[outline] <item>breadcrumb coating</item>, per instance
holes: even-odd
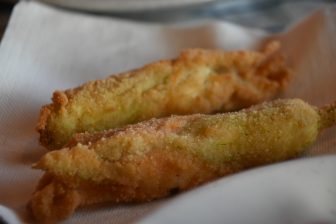
[[[286,86],[290,77],[290,73],[284,61],[283,57],[278,51],[280,46],[278,42],[271,42],[266,48],[264,52],[242,51],[226,52],[215,50],[192,49],[183,51],[177,59],[160,61],[145,66],[139,69],[121,74],[112,76],[102,80],[91,81],[76,88],[63,91],[54,91],[51,104],[42,107],[37,129],[40,134],[40,143],[50,149],[58,149],[64,146],[75,133],[99,131],[135,123],[153,118],[165,117],[173,114],[182,115],[197,113],[210,113],[237,110],[260,102],[273,96]]]
[[[140,202],[165,197],[178,191],[183,191],[207,182],[219,177],[253,167],[293,158],[303,153],[306,147],[313,143],[321,130],[335,123],[336,115],[336,104],[320,109],[313,107],[299,99],[289,99],[269,102],[236,112],[212,115],[199,114],[182,116],[172,116],[168,118],[154,119],[125,127],[92,134],[88,133],[78,134],[70,142],[66,148],[47,153],[34,167],[45,171],[45,175],[40,182],[29,204],[31,210],[36,219],[41,221],[62,219],[72,214],[77,207],[100,202]]]

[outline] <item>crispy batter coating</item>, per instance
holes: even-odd
[[[186,190],[216,178],[252,167],[288,159],[303,153],[304,149],[315,141],[318,134],[322,129],[335,123],[336,115],[336,104],[319,110],[298,99],[277,100],[237,112],[223,114],[207,115],[172,116],[168,118],[155,119],[117,129],[92,134],[88,133],[79,134],[71,141],[67,148],[47,153],[34,167],[47,171],[35,191],[30,203],[30,208],[36,219],[41,221],[62,219],[72,214],[76,207],[99,202],[138,202],[151,200],[167,196],[178,191]]]
[[[39,122],[37,126],[41,144],[50,149],[62,148],[75,133],[99,131],[134,123],[152,118],[165,117],[173,114],[182,115],[197,113],[210,113],[236,110],[262,101],[271,97],[285,87],[290,77],[290,73],[282,57],[278,51],[279,45],[276,41],[268,45],[264,52],[241,51],[229,52],[195,49],[183,51],[177,59],[156,62],[133,71],[109,77],[105,79],[88,82],[77,88],[64,91],[56,91],[53,95],[51,104],[45,106],[41,109]]]

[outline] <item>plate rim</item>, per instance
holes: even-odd
[[[146,11],[163,10],[180,8],[191,7],[195,7],[204,4],[213,3],[218,0],[185,0],[181,2],[180,0],[162,1],[159,5],[154,3],[158,1],[148,0],[137,0],[139,1],[131,0],[122,0],[124,1],[112,0],[109,1],[105,0],[100,0],[99,4],[96,3],[94,4],[89,1],[85,1],[84,4],[77,0],[70,1],[64,0],[36,0],[39,2],[58,7],[74,10],[87,11],[97,13],[113,13],[113,12],[117,13],[130,12],[128,13]]]

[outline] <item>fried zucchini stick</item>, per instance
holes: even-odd
[[[47,153],[33,167],[46,171],[31,199],[29,206],[36,219],[41,221],[62,219],[72,214],[77,207],[100,202],[138,202],[147,201],[167,196],[178,191],[189,189],[216,178],[252,167],[293,158],[303,153],[306,147],[313,143],[321,130],[334,124],[336,117],[336,104],[320,109],[314,107],[298,99],[289,99],[270,102],[237,112],[213,115],[200,115],[172,116],[168,118],[155,119],[118,129],[91,134],[77,134],[68,147]]]
[[[155,62],[140,69],[99,80],[89,82],[77,88],[64,91],[56,91],[53,95],[51,104],[44,106],[41,110],[37,129],[40,134],[40,143],[50,149],[62,148],[75,133],[99,131],[123,126],[152,118],[166,117],[173,114],[182,115],[197,113],[210,113],[236,110],[260,102],[273,96],[287,84],[290,74],[278,49],[280,45],[276,42],[271,42],[264,52],[252,52],[244,51],[228,52],[196,49],[183,51],[177,59]]]

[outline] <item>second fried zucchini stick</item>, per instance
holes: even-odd
[[[173,116],[169,118],[155,119],[122,128],[94,134],[78,134],[67,148],[47,153],[34,167],[47,171],[37,187],[29,206],[37,220],[56,220],[64,218],[71,214],[79,206],[101,202],[133,202],[146,201],[166,196],[177,191],[188,189],[213,179],[235,172],[256,166],[284,160],[294,157],[303,153],[306,147],[313,143],[321,130],[336,123],[336,104],[320,109],[314,107],[298,99],[278,100],[233,113],[210,115]]]
[[[75,89],[54,92],[52,99],[53,103],[42,108],[37,129],[40,134],[40,142],[49,149],[58,149],[65,145],[74,133],[99,131],[134,123],[152,118],[164,117],[173,114],[182,115],[196,113],[208,113],[235,110],[260,102],[274,95],[287,84],[289,77],[289,72],[281,55],[277,52],[279,45],[275,42],[271,42],[264,52],[241,51],[229,52],[196,49],[184,51],[177,59],[162,61],[148,65],[140,69],[101,80],[91,81]]]

